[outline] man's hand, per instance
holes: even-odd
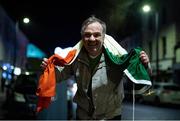
[[[43,70],[47,67],[48,61],[48,59],[47,58],[43,58],[43,60],[40,66]]]
[[[145,66],[147,67],[149,62],[149,58],[147,54],[146,55],[145,51],[141,51],[140,53],[140,57],[141,61],[144,65]]]
[[[151,64],[150,66],[150,64],[148,55],[144,52],[146,51],[141,51],[140,53],[140,57],[141,61],[147,69],[150,75],[151,74],[152,74]]]

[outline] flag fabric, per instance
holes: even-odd
[[[142,84],[150,86],[151,84],[150,78],[147,71],[141,62],[139,57],[140,51],[143,49],[139,48],[134,49],[128,53],[127,52],[127,51],[120,46],[111,36],[107,35],[105,35],[104,43],[103,45],[111,61],[118,65],[122,66],[124,70],[124,72],[131,81],[137,84]],[[66,57],[62,59],[61,55],[53,54],[48,60],[48,64],[42,75],[40,77],[38,86],[37,91],[36,93],[38,97],[37,112],[41,111],[43,109],[48,107],[51,101],[51,98],[55,96],[55,89],[56,83],[55,74],[55,70],[54,68],[56,65],[59,66],[69,65],[72,64],[78,55],[83,45],[83,41],[81,40],[68,52]]]
[[[74,49],[72,50],[71,50],[65,58],[63,58],[60,56],[56,54],[52,55],[48,60],[48,62],[47,66],[42,75],[40,75],[38,87],[36,93],[37,97],[38,95],[37,112],[40,112],[43,108],[47,108],[49,105],[51,101],[51,98],[55,96],[56,79],[55,76],[55,65],[62,66],[63,66],[71,61],[74,57],[76,53],[76,50]]]
[[[147,71],[141,61],[139,57],[142,50],[143,49],[139,47],[132,49],[128,54],[127,51],[120,46],[111,36],[107,35],[106,34],[106,39],[104,41],[104,46],[107,53],[109,57],[115,64],[120,65],[123,67],[124,67],[124,72],[128,78],[132,81],[137,84],[142,84],[151,85],[151,83],[149,75]]]

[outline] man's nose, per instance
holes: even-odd
[[[92,34],[89,39],[92,41],[94,41],[96,39],[93,34]]]

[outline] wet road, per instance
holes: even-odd
[[[136,103],[135,106],[134,116],[134,120],[180,120],[180,104],[179,106],[177,105],[166,105],[156,106],[152,104],[144,104]],[[132,102],[124,102],[122,117],[122,119],[127,120],[132,120],[133,118],[133,107]]]
[[[135,106],[134,116],[134,120],[180,120],[180,105],[175,105],[177,106],[171,105],[167,105],[157,106],[150,104],[146,104],[136,103]],[[124,101],[123,106],[122,115],[122,119],[125,120],[132,120],[133,118],[133,107],[132,102],[126,101]],[[0,110],[0,119],[5,119],[7,118],[4,118],[4,114],[8,113],[8,112],[2,109],[2,105],[4,100],[4,95],[0,94],[1,99],[0,100],[1,107]]]

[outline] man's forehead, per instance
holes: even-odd
[[[99,32],[94,32],[86,31],[83,33],[88,34],[97,34],[102,32],[97,31]]]
[[[97,26],[102,27],[102,25],[98,22],[97,21],[95,22],[90,23],[86,26]]]
[[[102,24],[96,23],[91,23],[93,24],[89,24],[85,29],[85,31],[92,31],[97,32],[95,31],[99,32],[100,30],[100,33],[103,29],[101,25]]]

